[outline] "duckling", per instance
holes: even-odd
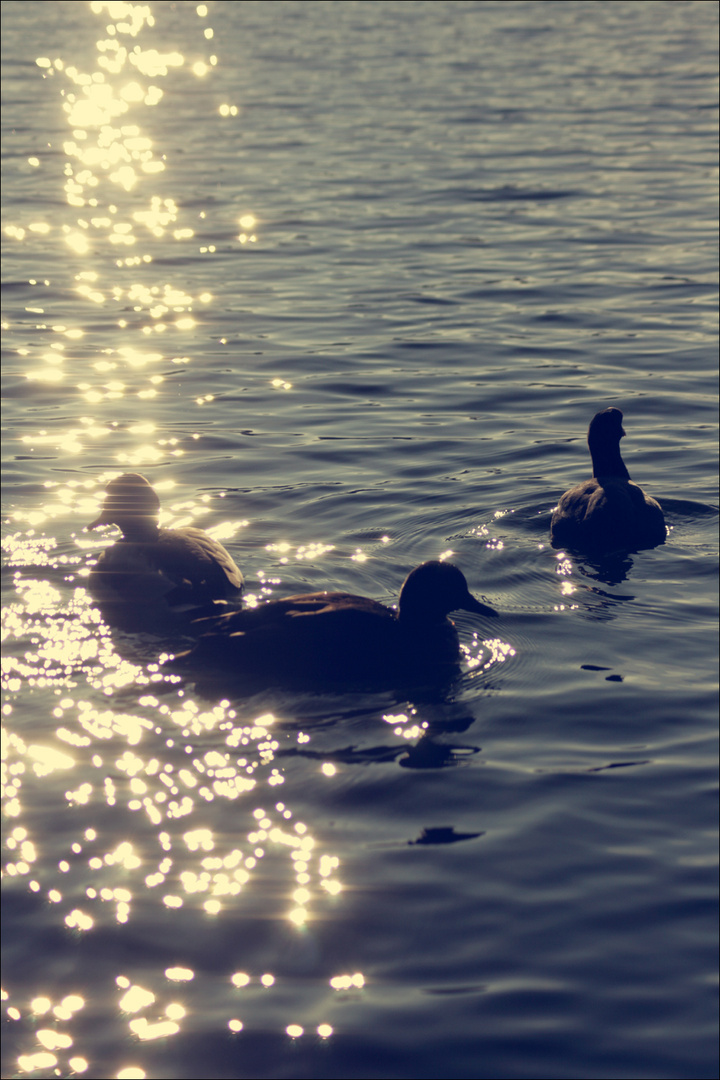
[[[632,481],[620,453],[620,439],[625,435],[622,412],[616,408],[608,408],[595,415],[589,426],[588,441],[593,467],[593,477],[568,490],[561,498],[551,518],[551,541],[554,547],[567,547],[602,554],[623,550],[635,550],[653,547],[664,542],[667,532],[663,512],[659,503]]]
[[[211,675],[213,687],[224,681],[260,687],[320,688],[338,686],[349,688],[393,688],[405,683],[424,684],[455,674],[460,654],[457,632],[447,613],[460,609],[495,618],[499,613],[470,594],[464,575],[454,564],[430,560],[410,572],[402,587],[397,611],[364,597],[341,592],[314,592],[271,601],[250,609],[197,621],[206,631],[193,648],[168,662],[172,671],[199,673],[198,682]]]
[[[101,554],[89,578],[90,591],[99,603],[121,607],[127,612],[134,608],[144,611],[157,604],[166,609],[198,606],[239,598],[243,587],[242,574],[225,548],[201,529],[190,527],[174,529],[160,528],[158,524],[160,500],[150,484],[142,475],[131,473],[113,479],[106,488],[104,504],[98,517],[86,527],[91,530],[103,525],[116,525],[124,535]]]

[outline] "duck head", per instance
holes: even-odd
[[[439,561],[428,561],[415,568],[407,577],[401,589],[399,601],[399,619],[404,622],[442,622],[451,611],[465,610],[497,618],[498,612],[477,600],[469,591],[466,580],[462,572],[452,564]]]
[[[160,502],[156,493],[148,481],[141,474],[125,474],[110,481],[105,490],[105,499],[99,516],[85,528],[92,530],[102,525],[115,525],[120,528],[126,540],[137,541],[157,540]]]
[[[590,443],[599,439],[608,441],[613,440],[619,441],[626,434],[622,426],[623,418],[622,411],[614,407],[609,407],[594,416],[589,426],[588,441]]]

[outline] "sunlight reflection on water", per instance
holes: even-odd
[[[559,4],[203,5],[107,3],[2,7],[12,35],[5,231],[9,271],[3,324],[8,396],[3,769],[10,976],[1,997],[10,1028],[8,1073],[102,1073],[125,1078],[245,1068],[253,1037],[262,1041],[252,1066],[273,1075],[338,1075],[346,1068],[462,1074],[529,1075],[543,1052],[553,1073],[629,1075],[636,1068],[700,1075],[704,1066],[700,948],[705,884],[709,739],[700,724],[715,540],[707,535],[711,424],[707,370],[714,376],[716,238],[701,246],[717,200],[710,143],[715,58],[706,5]],[[249,563],[249,607],[279,592],[339,587],[393,602],[405,573],[420,560],[456,552],[472,586],[502,598],[499,636],[486,639],[461,617],[464,674],[446,702],[311,695],[290,700],[204,698],[157,667],[178,639],[118,632],[105,625],[86,588],[93,558],[117,537],[86,534],[108,480],[127,469],[147,469],[163,498],[163,525],[204,525]],[[675,498],[675,534],[667,549],[598,568],[547,548],[549,509],[582,459],[576,448],[597,399],[629,399],[638,418],[637,457],[658,491]]]
[[[163,100],[164,92],[157,82],[170,78],[204,77],[217,63],[216,55],[191,63],[177,50],[165,53],[140,44],[144,35],[158,30],[150,6],[125,3],[91,3],[91,14],[110,20],[95,45],[96,69],[88,72],[61,58],[40,57],[36,62],[45,79],[65,82],[61,94],[70,137],[64,138],[64,195],[69,208],[81,212],[72,221],[6,225],[6,235],[23,244],[40,235],[45,243],[67,245],[78,298],[103,309],[109,302],[117,312],[116,325],[126,341],[103,349],[101,357],[85,367],[86,378],[71,389],[67,383],[65,345],[56,343],[39,355],[27,348],[25,374],[26,379],[62,387],[64,393],[77,393],[87,406],[108,407],[130,395],[152,408],[167,381],[165,372],[149,372],[145,381],[137,378],[139,371],[162,365],[179,368],[189,363],[189,357],[127,343],[127,336],[161,335],[170,330],[181,336],[197,328],[196,307],[207,309],[214,299],[206,287],[193,296],[178,282],[163,280],[153,262],[172,244],[197,246],[194,229],[181,221],[183,213],[174,198],[157,190],[147,195],[145,209],[137,205],[149,185],[166,172],[165,154],[155,151],[155,140],[129,119],[133,113],[143,117]],[[152,411],[142,424],[123,426],[129,439],[114,453],[118,464],[129,466],[155,465],[186,452],[180,438],[158,438],[158,442],[137,442],[137,434],[153,435]],[[81,455],[89,443],[116,433],[117,424],[108,424],[93,416],[65,434],[38,432],[22,436],[31,451],[46,446],[69,455]],[[242,231],[237,244],[256,243],[257,216],[246,210],[238,219]],[[55,322],[50,331],[79,342],[89,330]],[[117,259],[117,248],[141,246],[143,250]],[[207,406],[215,396],[204,394],[194,404]],[[207,19],[208,10],[200,6],[195,10],[200,20]],[[44,315],[46,308],[35,305],[26,311]],[[204,41],[212,40],[212,29],[205,25]],[[222,115],[237,116],[237,109],[226,107]],[[277,385],[289,390],[287,380],[277,380]],[[208,254],[216,249],[211,245],[202,247]]]

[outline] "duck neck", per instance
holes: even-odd
[[[446,612],[427,607],[427,603],[414,603],[412,599],[409,601],[401,597],[398,612],[399,621],[406,627],[412,627],[438,625],[448,622]]]
[[[159,535],[159,527],[157,523],[154,519],[147,517],[140,516],[124,520],[121,527],[123,534],[123,540],[133,543],[150,543],[157,542]]]
[[[589,446],[592,462],[594,478],[607,477],[629,480],[630,475],[623,461],[618,439],[617,443],[604,443],[600,444],[589,440]]]

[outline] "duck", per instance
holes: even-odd
[[[551,543],[556,548],[563,547],[600,554],[638,550],[655,547],[666,540],[667,530],[661,505],[631,479],[620,452],[620,441],[625,435],[622,410],[611,406],[596,414],[589,425],[588,444],[592,461],[592,476],[563,494],[553,512],[551,522]]]
[[[116,525],[122,533],[121,538],[101,554],[89,577],[90,592],[98,602],[113,611],[136,612],[142,616],[152,609],[167,611],[184,609],[200,611],[207,604],[213,611],[215,603],[238,601],[243,590],[243,576],[227,550],[204,531],[195,527],[161,528],[159,524],[160,499],[148,480],[140,474],[126,473],[108,482],[100,515],[85,528],[91,530],[108,525]]]
[[[342,592],[321,591],[268,601],[253,608],[200,620],[204,630],[193,648],[168,660],[168,669],[174,673],[195,673],[200,686],[204,679],[214,689],[221,682],[255,687],[391,689],[399,685],[436,683],[456,674],[461,652],[456,628],[447,615],[452,611],[463,610],[495,619],[499,612],[472,596],[463,573],[453,564],[437,560],[425,562],[410,572],[401,588],[397,611],[369,598]]]

